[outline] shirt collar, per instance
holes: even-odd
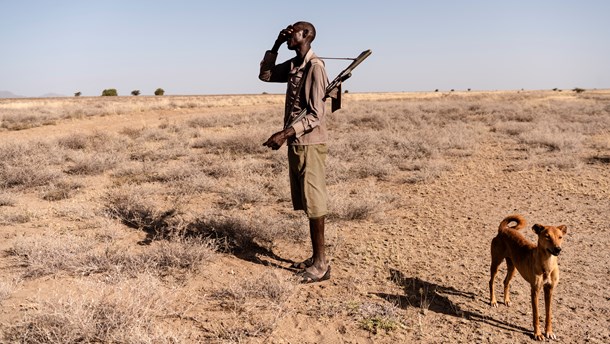
[[[302,70],[307,64],[314,56],[314,54],[313,49],[310,48],[306,54],[305,56],[302,64],[296,68],[297,71]]]

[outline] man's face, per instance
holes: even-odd
[[[292,33],[288,39],[287,40],[287,45],[288,49],[293,50],[294,50],[302,44],[305,40],[303,36],[303,28],[300,26],[294,26],[293,29]]]

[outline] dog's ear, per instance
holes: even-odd
[[[538,235],[544,230],[544,226],[539,224],[534,224],[532,228],[533,231]]]
[[[561,230],[561,232],[565,235],[567,232],[567,227],[564,225],[559,225],[561,226],[556,227]]]

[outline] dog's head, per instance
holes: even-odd
[[[567,227],[564,225],[556,226],[547,226],[536,224],[531,228],[538,236],[538,246],[544,249],[554,256],[558,256],[561,251],[561,246],[563,237],[567,232]]]

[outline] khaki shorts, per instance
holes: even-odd
[[[325,165],[328,149],[325,144],[317,144],[313,145],[288,145],[288,151],[289,171],[292,201],[294,210],[304,210],[309,219],[319,218],[327,215],[327,197],[325,172]]]

